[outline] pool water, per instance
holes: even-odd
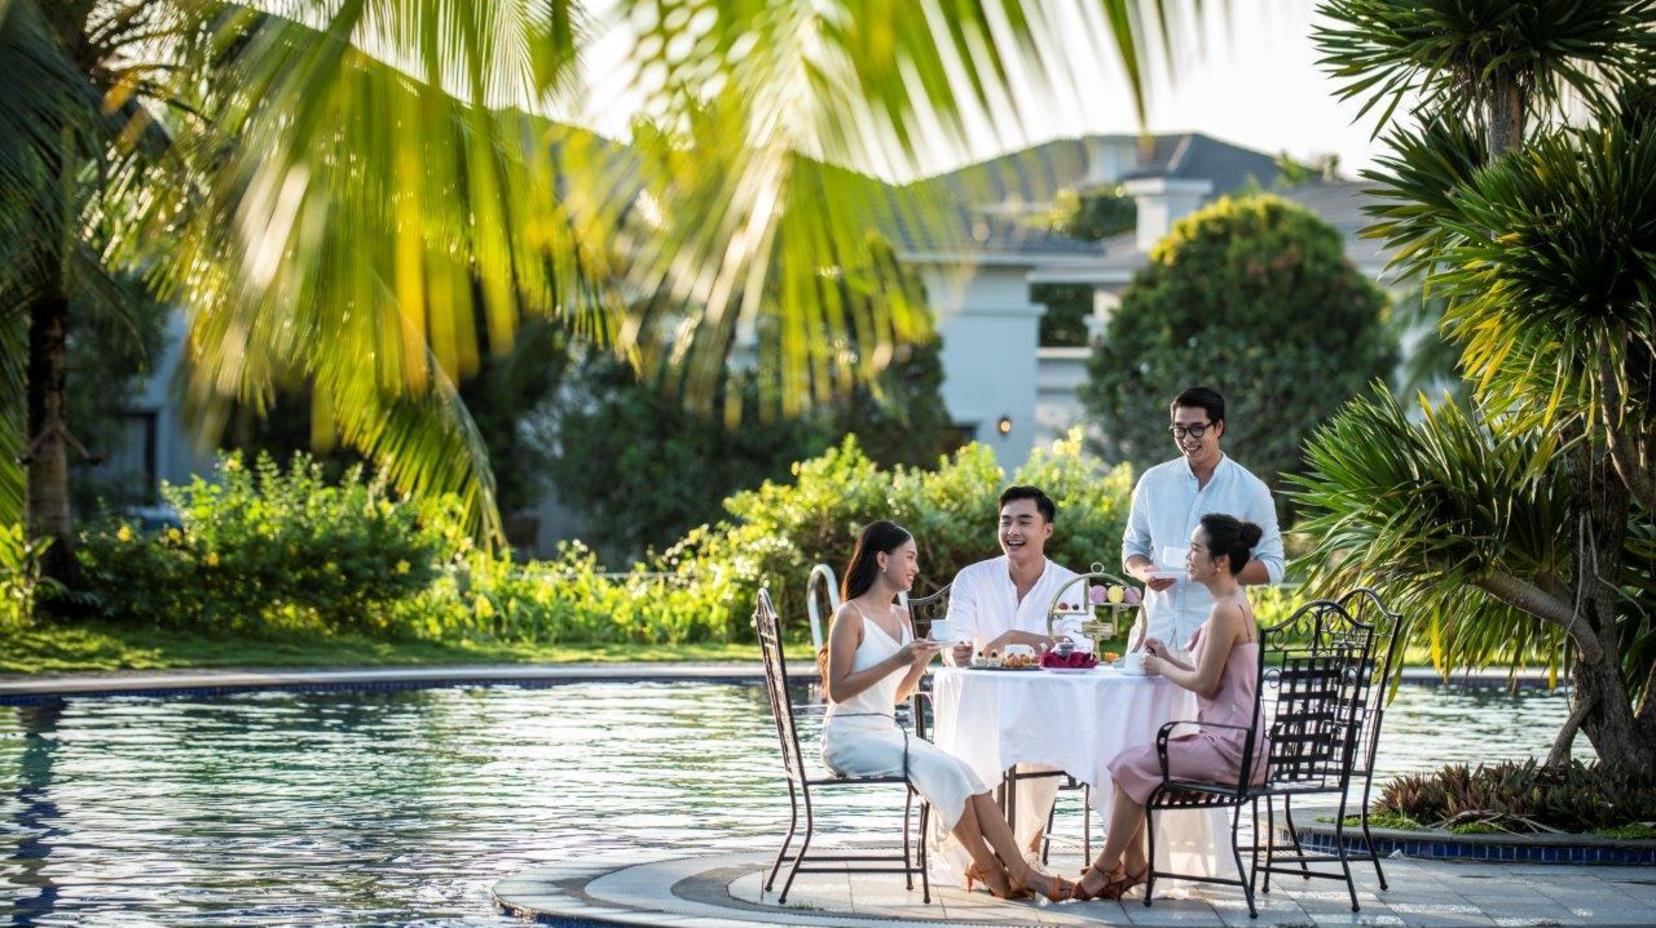
[[[77,698],[50,705],[0,708],[0,918],[12,926],[379,925],[506,926],[518,923],[494,912],[487,890],[494,881],[531,866],[581,856],[774,847],[787,820],[776,739],[761,687],[743,685],[621,682],[536,688],[454,688],[388,692],[256,693],[204,698]],[[1403,687],[1389,712],[1379,765],[1383,775],[1459,761],[1476,762],[1544,753],[1567,711],[1560,695]],[[820,823],[823,834],[896,835],[901,814],[899,793],[870,789],[860,798],[826,802]]]

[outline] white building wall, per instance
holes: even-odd
[[[180,381],[180,371],[188,329],[188,320],[183,310],[174,310],[169,314],[160,353],[150,375],[129,405],[133,412],[155,414],[155,475],[158,480],[174,484],[188,484],[195,474],[211,475],[213,460],[212,449],[197,439],[183,414],[184,410],[175,392]]]
[[[1043,446],[1065,436],[1069,429],[1077,425],[1087,426],[1088,422],[1078,392],[1088,379],[1087,364],[1092,349],[1084,347],[1043,347],[1037,349],[1037,403],[1035,413],[1036,426],[1034,440],[1035,446]]]
[[[955,423],[970,430],[971,437],[993,448],[1002,467],[1009,472],[1026,462],[1036,438],[1037,354],[1039,319],[1044,307],[1029,300],[1028,264],[1002,264],[967,267],[931,264],[922,267],[922,275],[942,339],[941,359],[944,370],[943,398]],[[1004,417],[1011,429],[1002,435],[997,427]]]

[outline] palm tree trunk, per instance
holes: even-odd
[[[36,299],[30,307],[27,364],[27,466],[26,521],[29,537],[53,539],[44,563],[45,573],[67,583],[75,578],[66,439],[67,429],[67,334],[69,319],[69,299],[62,292]]]
[[[1585,442],[1571,450],[1568,464],[1581,492],[1574,514],[1579,528],[1576,547],[1577,621],[1586,623],[1605,645],[1597,656],[1580,655],[1571,675],[1578,706],[1585,706],[1579,726],[1588,737],[1604,766],[1626,771],[1656,769],[1656,738],[1634,710],[1617,642],[1616,618],[1620,603],[1619,587],[1629,503],[1625,488],[1609,458],[1595,453]],[[1568,744],[1555,744],[1554,755],[1568,752]]]
[[[1492,162],[1507,152],[1522,148],[1524,144],[1524,132],[1527,115],[1527,95],[1515,75],[1502,71],[1492,76],[1492,86],[1484,102],[1485,114],[1487,121],[1487,141],[1489,160]]]

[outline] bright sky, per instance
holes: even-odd
[[[1317,54],[1310,37],[1316,2],[1310,0],[1206,0],[1205,47],[1200,48],[1191,28],[1175,26],[1179,36],[1177,76],[1169,82],[1165,68],[1154,67],[1147,127],[1154,132],[1197,131],[1273,154],[1284,151],[1303,160],[1330,153],[1338,154],[1341,173],[1349,176],[1371,164],[1377,146],[1369,141],[1372,113],[1360,124],[1352,124],[1360,105],[1335,101],[1335,85],[1315,64]],[[1072,92],[1058,94],[1049,106],[1025,107],[1033,115],[1023,134],[980,125],[973,134],[972,150],[927,166],[927,174],[1053,138],[1095,133],[1134,132],[1138,128],[1121,70],[1110,57],[1081,56],[1092,62],[1075,73]],[[625,53],[631,39],[624,29],[601,30],[585,61],[593,86],[585,121],[606,135],[623,137],[638,100],[602,78]],[[590,4],[599,22],[604,22],[604,1]],[[1087,25],[1077,22],[1065,34],[1085,35]]]

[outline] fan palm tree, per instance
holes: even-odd
[[[1394,262],[1444,301],[1443,332],[1459,348],[1459,365],[1472,386],[1472,406],[1422,404],[1426,416],[1411,422],[1386,398],[1354,403],[1308,444],[1309,469],[1296,496],[1319,543],[1305,562],[1324,588],[1372,578],[1427,615],[1435,652],[1448,663],[1519,659],[1538,652],[1569,668],[1576,702],[1554,745],[1552,760],[1564,759],[1577,732],[1585,731],[1603,762],[1627,770],[1656,764],[1656,694],[1650,684],[1656,652],[1656,385],[1656,137],[1646,84],[1656,42],[1656,4],[1635,0],[1510,4],[1493,0],[1436,0],[1408,5],[1365,0],[1332,0],[1322,11],[1336,21],[1318,34],[1330,69],[1389,116],[1406,96],[1424,101],[1418,125],[1391,128],[1381,168],[1366,175],[1378,185],[1377,223],[1367,231],[1395,248]]]
[[[403,490],[460,492],[480,533],[499,535],[486,455],[453,384],[488,352],[507,348],[521,319],[547,316],[614,347],[642,370],[671,370],[692,398],[713,396],[733,336],[770,319],[788,408],[835,395],[876,370],[893,343],[926,337],[930,318],[871,245],[868,229],[894,210],[911,210],[865,171],[902,174],[967,140],[972,126],[989,122],[1013,138],[1028,109],[1063,91],[1073,55],[1117,56],[1142,114],[1145,38],[1175,32],[1161,0],[951,0],[938,4],[745,0],[613,0],[610,11],[635,36],[619,74],[642,101],[639,125],[627,150],[549,117],[579,117],[585,90],[579,65],[593,28],[579,0],[0,0],[0,331],[0,519],[26,511],[30,534],[57,539],[64,559],[71,528],[66,485],[68,451],[79,448],[64,408],[69,297],[119,315],[112,269],[140,268],[153,292],[189,313],[187,395],[210,434],[231,402],[257,410],[290,385],[311,391],[317,441],[344,440],[379,461]],[[874,297],[845,304],[833,296],[848,289]]]

